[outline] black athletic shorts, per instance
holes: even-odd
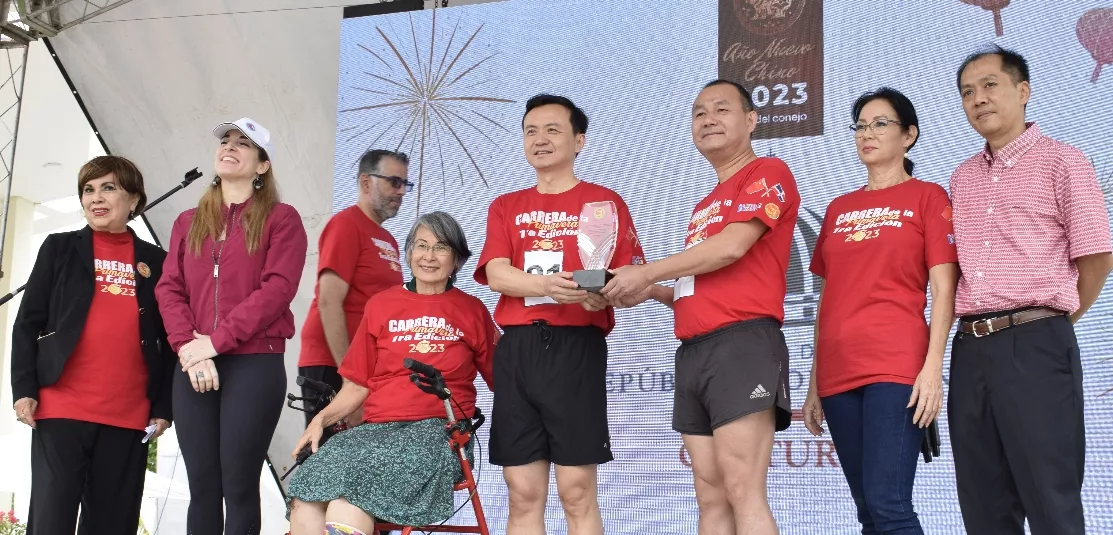
[[[779,322],[771,318],[758,318],[728,325],[711,332],[683,341],[676,352],[673,429],[682,434],[710,436],[715,429],[738,418],[776,406],[776,432],[786,429],[791,421],[791,408],[788,390],[789,353]]]
[[[343,381],[342,377],[338,373],[338,368],[331,366],[308,366],[308,367],[298,367],[298,374],[307,378],[323,382],[329,385],[338,393],[342,387]],[[305,386],[301,386],[302,397],[309,397],[317,395],[316,391]],[[320,411],[305,412],[306,427]]]
[[[601,464],[612,460],[607,414],[606,376],[608,353],[605,333],[597,327],[567,327],[536,323],[531,325],[506,327],[496,346],[493,363],[495,384],[489,445],[491,463],[500,466],[518,466],[541,460],[564,466]]]

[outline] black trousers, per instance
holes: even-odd
[[[1080,353],[1072,324],[1066,316],[1056,316],[1014,326],[980,338],[959,332],[953,341],[947,410],[960,505],[966,530],[971,534],[1022,535],[1026,517],[1033,535],[1066,535],[1085,533],[1081,492],[1084,471],[1085,439]]]
[[[175,372],[173,402],[178,439],[186,468],[191,497],[187,518],[188,535],[224,534],[229,535],[259,535],[261,527],[260,475],[283,405],[286,386],[286,375],[282,354],[255,354],[251,355],[220,355],[214,358],[219,377],[220,389],[203,393],[194,391],[185,372]]]
[[[329,385],[338,393],[341,389],[344,381],[338,372],[338,368],[330,366],[309,366],[307,367],[298,367],[299,375],[312,379],[323,382]],[[303,386],[301,386],[302,397],[309,397],[317,395],[316,391]],[[305,414],[306,427],[321,410],[315,411],[307,411]],[[324,406],[319,408],[323,410]]]
[[[32,433],[31,465],[32,469],[32,484],[27,535],[51,535],[66,534],[95,535],[114,533],[135,533],[138,527],[145,476],[148,445],[141,442],[145,432],[77,420],[59,419],[37,420],[37,427]],[[78,504],[82,509],[78,527]]]

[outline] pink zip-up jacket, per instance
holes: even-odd
[[[296,294],[306,260],[307,237],[300,215],[291,205],[276,203],[266,222],[259,249],[252,255],[248,255],[241,217],[250,200],[244,203],[221,207],[228,230],[223,244],[206,237],[199,256],[191,254],[188,249],[187,237],[196,209],[184,211],[174,223],[162,277],[156,287],[156,295],[170,345],[176,354],[184,343],[194,340],[193,332],[208,335],[218,354],[284,353],[286,340],[295,334],[295,322],[290,305]]]

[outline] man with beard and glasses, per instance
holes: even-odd
[[[408,158],[405,153],[374,149],[363,154],[359,162],[358,172],[359,194],[356,204],[339,212],[329,221],[320,237],[315,296],[302,330],[299,375],[327,383],[339,393],[343,382],[337,370],[360,323],[366,302],[374,295],[388,288],[402,285],[403,279],[396,239],[381,225],[397,214],[405,193],[412,190],[413,184],[407,180]],[[359,424],[360,410],[350,416],[349,426]],[[307,425],[318,413],[306,412]],[[303,396],[313,396],[312,391],[303,386]]]

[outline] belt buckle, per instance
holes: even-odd
[[[973,333],[976,338],[980,338],[984,336],[987,336],[995,332],[992,323],[991,319],[985,319],[972,322],[971,326]],[[985,334],[979,333],[978,326],[979,323],[984,324],[986,328]]]

